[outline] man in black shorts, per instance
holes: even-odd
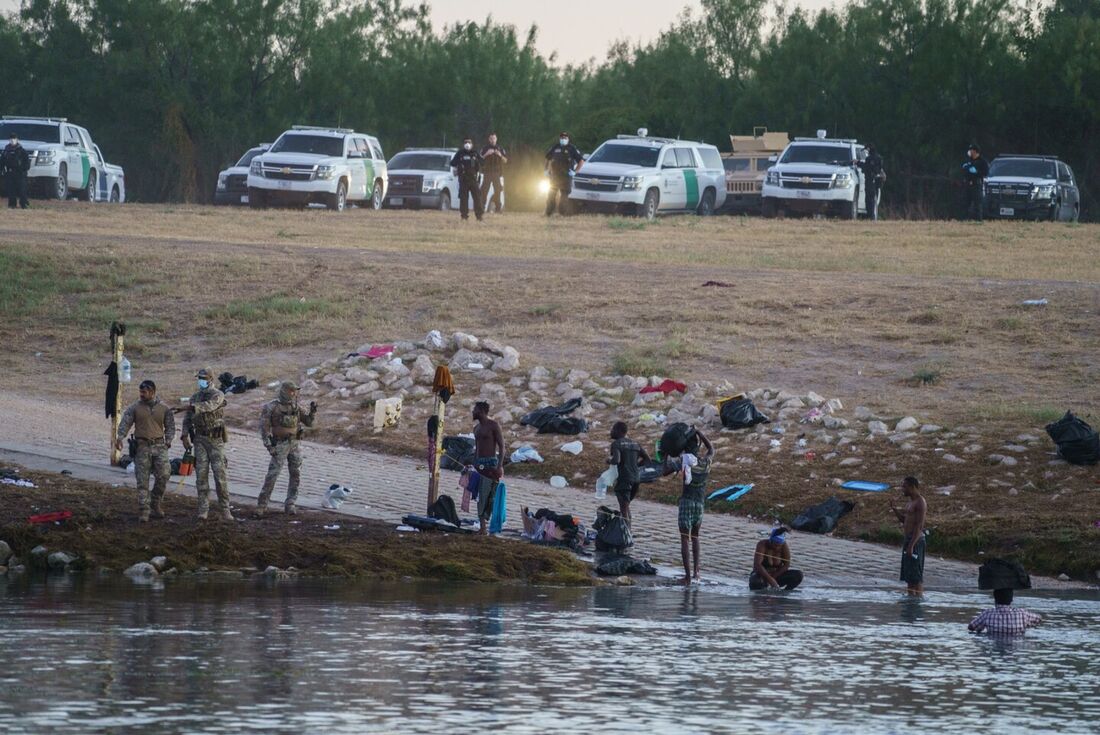
[[[642,447],[627,436],[628,428],[625,422],[619,421],[613,425],[610,435],[612,440],[608,464],[618,466],[618,478],[613,488],[619,505],[620,513],[629,525],[631,521],[630,504],[639,491],[639,462],[646,464],[650,463],[650,457]]]

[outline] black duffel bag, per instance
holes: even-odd
[[[990,559],[979,567],[978,587],[982,590],[1011,589],[1018,590],[1031,588],[1030,577],[1019,562],[999,559]]]
[[[685,423],[678,422],[670,425],[662,435],[660,442],[660,450],[663,455],[678,457],[686,451],[693,452],[698,449],[697,429]]]
[[[840,519],[854,508],[854,503],[840,500],[834,496],[828,500],[805,510],[795,518],[791,525],[794,530],[822,534],[831,532],[837,525]]]
[[[733,429],[749,428],[761,423],[770,423],[770,419],[759,411],[749,398],[729,400],[722,404],[720,411],[721,424],[726,428]]]
[[[1100,461],[1100,436],[1090,425],[1074,415],[1071,411],[1067,411],[1063,418],[1046,426],[1046,431],[1057,447],[1059,455],[1067,462],[1077,465],[1094,465]]]

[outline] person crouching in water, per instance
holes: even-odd
[[[640,476],[639,463],[648,464],[651,458],[640,445],[628,437],[628,428],[626,422],[618,421],[612,427],[610,434],[611,439],[610,454],[607,464],[618,467],[618,475],[614,488],[619,507],[620,513],[629,526],[631,522],[630,504],[639,491]]]
[[[767,588],[777,589],[781,587],[788,591],[795,589],[804,579],[801,571],[790,568],[791,558],[789,546],[786,542],[786,536],[790,531],[785,527],[778,527],[772,531],[768,539],[759,541],[754,554],[753,570],[749,578],[750,590],[761,590]]]
[[[681,475],[683,479],[682,493],[678,508],[678,523],[680,535],[682,560],[685,572],[684,583],[689,584],[700,579],[700,531],[704,510],[704,501],[706,486],[715,452],[714,447],[703,433],[696,431],[694,444],[702,445],[693,447],[695,452],[686,451],[681,458]]]

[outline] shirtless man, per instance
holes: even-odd
[[[500,425],[489,417],[490,405],[486,402],[480,401],[474,404],[472,415],[475,422],[474,434],[476,455],[475,467],[480,477],[478,500],[478,513],[480,524],[480,534],[488,535],[488,524],[492,514],[497,485],[503,477],[504,443]]]
[[[760,590],[766,588],[777,589],[781,587],[789,591],[795,589],[804,579],[801,571],[790,568],[791,558],[789,546],[786,542],[786,536],[789,531],[786,527],[778,527],[772,531],[768,539],[759,541],[756,547],[753,564],[753,570],[749,578],[750,590]]]
[[[923,594],[923,579],[925,556],[925,537],[924,533],[927,510],[926,501],[919,492],[919,481],[914,477],[910,476],[903,479],[902,494],[908,500],[904,511],[898,510],[891,499],[891,507],[903,527],[904,536],[900,577],[907,585],[907,594],[911,596],[919,596]]]

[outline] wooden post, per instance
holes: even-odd
[[[111,329],[112,353],[112,360],[116,367],[116,376],[119,382],[119,386],[115,399],[115,408],[114,415],[111,421],[111,432],[109,445],[110,449],[110,462],[112,466],[117,466],[121,459],[122,452],[116,448],[116,437],[121,418],[122,405],[121,363],[124,356],[124,338],[125,326],[115,322]]]
[[[438,499],[441,467],[441,460],[445,409],[446,405],[437,393],[435,401],[435,414],[437,421],[435,443],[435,450],[432,465],[430,469],[430,476],[428,498],[428,508]]]

